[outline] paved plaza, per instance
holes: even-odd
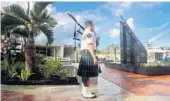
[[[40,85],[34,86],[13,86],[1,85],[2,92],[1,99],[3,101],[169,101],[170,97],[170,76],[157,76],[151,77],[130,73],[121,71],[109,68],[105,68],[103,64],[102,67],[102,72],[99,77],[98,79],[98,83],[96,86],[95,82],[90,89],[91,90],[97,92],[97,96],[99,97],[92,99],[87,99],[83,98],[80,94],[81,90],[81,86],[79,85],[70,85],[64,86],[52,85],[48,86],[46,85],[38,86]]]

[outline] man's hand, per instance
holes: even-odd
[[[93,59],[94,65],[98,65],[98,60],[95,58]]]

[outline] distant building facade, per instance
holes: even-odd
[[[147,49],[148,57],[148,62],[164,61],[169,58],[170,58],[170,46],[169,48],[163,47],[149,47],[148,45]]]
[[[73,59],[74,55],[74,47],[70,45],[65,45],[53,44],[47,47],[45,43],[35,43],[36,51],[36,53],[51,57],[63,58],[66,57],[72,57]]]

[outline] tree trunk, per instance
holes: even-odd
[[[114,49],[115,55],[115,64],[117,62],[116,59],[116,48]]]
[[[25,47],[25,60],[26,70],[27,70],[31,71],[33,67],[34,68],[36,66],[36,62],[35,64],[36,60],[35,62],[36,56],[36,52],[34,40],[33,34],[32,36],[31,34],[28,38],[27,43]]]

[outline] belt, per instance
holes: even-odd
[[[81,53],[88,53],[90,51],[88,50],[81,50]]]
[[[90,51],[86,49],[85,49],[80,51],[83,53],[88,53]],[[95,52],[97,51],[95,50],[94,50]]]

